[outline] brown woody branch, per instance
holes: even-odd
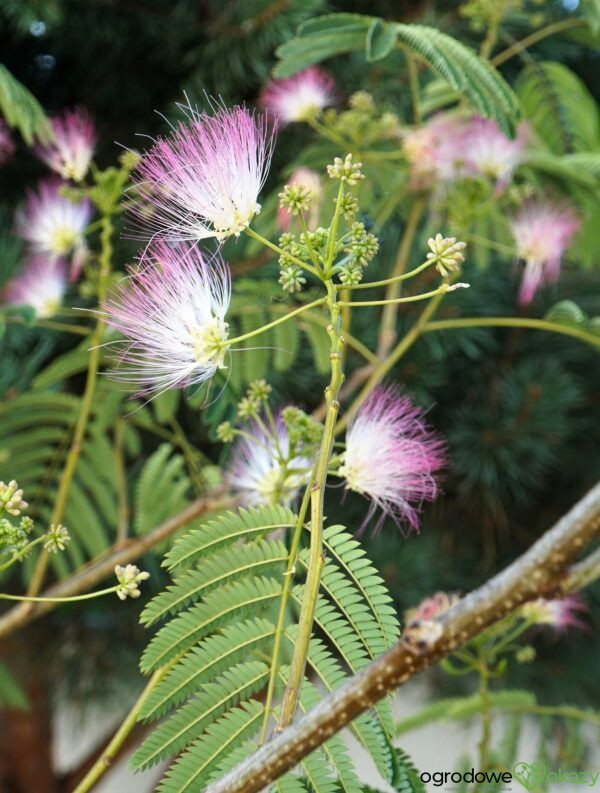
[[[124,541],[114,546],[104,554],[92,560],[68,578],[55,584],[41,594],[45,597],[65,597],[80,594],[88,591],[112,574],[116,565],[125,565],[132,562],[194,519],[204,514],[231,507],[236,503],[230,495],[216,494],[196,500],[178,514],[167,520],[143,536]],[[3,638],[56,607],[57,603],[21,603],[0,617],[0,638]]]
[[[219,780],[208,787],[204,793],[256,793],[291,769],[304,757],[389,693],[432,664],[437,662],[527,601],[543,596],[547,597],[563,593],[571,587],[577,589],[600,572],[600,552],[595,552],[586,560],[570,568],[571,564],[588,544],[600,534],[600,482],[525,553],[502,572],[465,597],[435,620],[434,637],[423,650],[417,651],[403,639],[390,650],[320,702],[318,706],[282,732],[276,735],[263,747]]]

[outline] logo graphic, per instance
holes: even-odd
[[[514,765],[513,771],[515,779],[521,783],[528,791],[532,791],[537,784],[543,781],[546,775],[546,767],[542,762],[536,762],[532,764],[520,761]]]

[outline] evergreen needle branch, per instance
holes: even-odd
[[[324,304],[327,299],[324,297],[303,305],[298,308],[286,313],[285,315],[269,323],[254,330],[236,337],[228,339],[222,343],[226,346],[230,346],[246,340],[253,337],[261,334],[303,312]]]
[[[58,525],[64,517],[71,485],[79,458],[88,422],[91,415],[100,359],[100,344],[105,326],[105,319],[100,317],[90,338],[90,351],[84,392],[70,447],[60,479],[56,498],[50,520],[50,525]],[[109,214],[102,217],[101,244],[98,277],[98,300],[100,304],[105,295],[111,268],[113,225]],[[30,598],[37,595],[42,587],[49,562],[49,552],[43,549],[34,569],[27,593]]]
[[[476,327],[520,327],[546,331],[566,335],[588,343],[596,348],[600,348],[600,336],[596,335],[574,325],[568,325],[547,320],[521,317],[480,317],[474,318],[443,320],[429,322],[423,327],[422,332],[429,332],[452,329]]]
[[[114,573],[115,566],[131,563],[199,516],[234,507],[236,503],[235,499],[228,495],[216,493],[193,502],[183,510],[159,525],[143,536],[128,539],[94,559],[70,576],[55,584],[44,592],[44,598],[62,598],[88,591]],[[42,615],[52,610],[56,605],[50,599],[43,602],[31,604],[26,603],[20,604],[0,617],[0,638],[4,638]]]
[[[390,650],[323,699],[317,706],[217,781],[209,785],[203,793],[258,793],[348,724],[392,691],[468,642],[488,627],[515,611],[524,603],[540,597],[552,597],[569,578],[569,566],[585,547],[600,535],[600,482],[591,490],[526,552],[505,569],[432,621],[432,638],[421,651],[409,643],[407,634]]]
[[[281,256],[287,257],[291,261],[316,276],[320,277],[318,270],[316,268],[300,259],[289,252],[285,251],[281,248],[249,227],[243,229],[247,235],[255,239]]]
[[[136,725],[138,716],[144,703],[152,691],[178,659],[176,658],[168,664],[158,669],[152,676],[116,733],[95,763],[72,793],[85,793],[94,787],[100,778],[110,766],[117,753],[130,733]]]

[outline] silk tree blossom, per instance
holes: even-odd
[[[516,167],[520,164],[529,137],[525,125],[520,125],[516,138],[512,140],[505,135],[495,121],[476,116],[470,120],[466,133],[465,146],[465,155],[468,168],[475,173],[481,174],[495,181],[501,185],[506,185],[510,180]]]
[[[578,613],[588,611],[581,598],[576,595],[571,595],[564,598],[554,599],[539,598],[523,605],[520,610],[521,616],[536,625],[547,625],[559,632],[564,632],[572,628],[584,629],[585,625],[579,618]]]
[[[35,310],[37,316],[41,318],[52,316],[60,306],[67,288],[67,265],[63,259],[38,256],[31,259],[26,265],[23,271],[10,281],[4,292],[4,300],[7,304],[17,306],[29,306]]]
[[[131,203],[131,210],[141,226],[154,237],[174,242],[199,240],[212,237],[222,240],[232,235],[238,236],[248,225],[261,208],[257,200],[269,168],[274,138],[267,130],[265,117],[250,114],[243,106],[230,109],[218,107],[212,116],[189,109],[189,124],[180,123],[168,138],[158,139],[140,161],[134,177],[139,198]]]
[[[259,98],[259,102],[262,107],[270,112],[283,124],[302,121],[312,117],[332,103],[334,92],[334,80],[325,72],[316,66],[312,66],[288,78],[268,81]]]
[[[542,284],[557,282],[560,272],[561,259],[573,236],[580,228],[580,221],[571,207],[564,202],[547,202],[529,201],[524,204],[510,223],[516,246],[518,258],[524,260],[525,266],[518,298],[521,305],[528,305]]]
[[[8,161],[12,156],[15,149],[15,145],[11,134],[8,127],[4,121],[0,119],[0,165],[1,165]]]
[[[444,114],[437,114],[424,125],[405,132],[403,136],[403,150],[411,166],[411,186],[415,189],[427,189],[438,183],[446,183],[451,182],[464,175],[466,168],[466,150],[465,141],[468,134],[468,125],[465,119],[459,116]]]
[[[289,187],[301,187],[306,191],[309,207],[306,213],[306,223],[309,230],[314,231],[318,224],[320,206],[323,194],[323,187],[319,175],[310,168],[300,167],[293,172],[288,183]],[[291,214],[285,207],[279,206],[277,218],[279,227],[283,232],[289,231],[291,223]]]
[[[301,454],[290,457],[291,449],[287,427],[280,416],[276,416],[274,421],[275,425],[275,435],[265,431],[266,427],[265,421],[255,421],[250,425],[250,429],[237,439],[231,450],[231,461],[227,475],[227,479],[232,489],[238,492],[244,505],[275,504],[289,505],[297,495],[301,487],[307,484],[313,462]]]
[[[66,111],[61,115],[51,119],[51,124],[54,135],[54,139],[47,144],[38,144],[34,150],[37,155],[52,170],[58,174],[64,179],[79,182],[85,177],[90,165],[96,141],[96,132],[93,122],[85,110],[80,109]]]
[[[338,473],[345,478],[347,489],[360,493],[371,499],[372,503],[367,519],[380,507],[383,516],[388,515],[398,523],[405,522],[413,531],[419,528],[419,507],[422,502],[434,500],[438,492],[435,474],[445,462],[443,443],[423,419],[423,412],[394,386],[377,388],[365,401],[350,425],[346,435],[346,447]]]
[[[56,180],[47,180],[40,183],[37,190],[28,192],[25,206],[16,214],[16,232],[29,243],[33,253],[57,258],[71,256],[70,280],[76,280],[87,252],[84,234],[86,228],[90,221],[92,212],[91,204],[86,197],[75,202],[61,194],[61,183]]]
[[[198,384],[210,379],[219,368],[224,368],[227,350],[228,325],[225,320],[231,294],[229,269],[217,254],[207,262],[197,247],[183,245],[171,246],[166,243],[157,243],[141,257],[138,269],[105,301],[104,310],[108,324],[122,333],[127,341],[115,343],[120,350],[119,363],[113,374],[115,379],[132,383],[144,393],[162,392],[170,388]]]

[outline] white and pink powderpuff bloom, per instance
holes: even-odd
[[[313,462],[300,454],[287,460],[290,455],[290,443],[287,428],[279,414],[275,418],[275,436],[265,431],[266,422],[253,422],[248,432],[238,438],[231,449],[231,459],[226,476],[229,485],[240,497],[242,503],[247,506],[265,504],[291,504],[302,486],[307,485]]]
[[[180,123],[167,138],[160,138],[141,158],[134,177],[137,196],[131,204],[131,211],[142,229],[155,238],[173,242],[196,241],[211,237],[221,241],[232,235],[238,236],[248,225],[261,208],[257,200],[269,168],[274,140],[273,132],[269,134],[264,116],[250,114],[243,106],[231,109],[217,107],[213,116],[187,108],[189,123]]]
[[[521,162],[529,137],[526,126],[520,124],[516,138],[512,140],[505,135],[495,121],[476,116],[470,120],[465,137],[465,156],[468,167],[476,174],[481,174],[493,180],[501,186],[506,185],[511,179],[515,169]]]
[[[404,521],[413,531],[419,528],[419,507],[423,501],[432,501],[437,497],[438,487],[435,475],[445,462],[444,443],[424,420],[422,410],[416,406],[394,386],[377,388],[365,401],[350,424],[347,432],[341,467],[337,471],[346,481],[346,488],[364,495],[373,501],[366,520],[368,520],[379,507],[382,511],[381,522],[386,515],[392,517],[398,525]]]
[[[12,156],[15,150],[15,145],[11,134],[8,127],[4,121],[0,118],[0,165],[1,165],[8,161]]]
[[[323,195],[323,188],[321,180],[319,176],[314,170],[304,167],[299,167],[292,174],[288,182],[289,186],[301,186],[308,192],[309,196],[310,206],[306,214],[306,223],[309,230],[314,231],[318,224],[320,207]],[[289,231],[291,224],[291,216],[288,210],[284,207],[279,207],[277,217],[279,227],[281,231],[285,232]]]
[[[468,134],[468,123],[463,117],[449,114],[436,114],[425,125],[406,131],[403,135],[403,151],[411,166],[411,186],[415,189],[427,189],[439,183],[449,183],[465,175],[467,166],[465,141]]]
[[[283,124],[302,121],[312,117],[331,104],[334,96],[334,80],[325,72],[316,66],[312,66],[290,77],[278,80],[270,80],[264,88],[259,97],[259,104]]]
[[[163,242],[148,248],[140,259],[138,268],[105,301],[103,309],[108,325],[118,330],[125,338],[125,342],[110,343],[119,350],[117,367],[111,374],[114,379],[133,384],[142,393],[161,393],[170,388],[182,388],[209,380],[219,368],[225,368],[225,358],[227,351],[228,325],[225,320],[231,296],[230,270],[217,254],[206,261],[197,246],[180,245],[172,246]]]
[[[51,124],[54,135],[54,139],[46,144],[38,144],[35,148],[35,153],[46,165],[63,179],[79,182],[84,178],[89,168],[97,139],[94,123],[84,109],[74,109],[51,119]]]
[[[579,617],[579,613],[587,611],[587,607],[579,596],[571,595],[566,597],[557,599],[548,599],[540,598],[524,604],[520,610],[520,615],[526,620],[536,625],[546,625],[552,627],[558,632],[564,632],[572,628],[585,629],[585,624]]]
[[[84,234],[85,230],[91,219],[92,209],[90,202],[86,197],[74,202],[61,194],[61,183],[56,180],[47,180],[40,183],[37,190],[28,192],[25,206],[17,212],[15,223],[17,233],[28,242],[33,253],[58,258],[71,257],[70,281],[76,280],[87,252]]]
[[[573,236],[580,227],[580,220],[570,206],[564,202],[549,202],[527,201],[510,223],[516,246],[517,258],[524,260],[525,264],[518,300],[521,305],[529,305],[542,283],[552,283],[557,281],[560,273],[561,259]]]
[[[31,259],[26,265],[23,271],[14,277],[5,288],[3,297],[6,304],[17,306],[28,306],[34,309],[37,317],[42,318],[52,316],[60,306],[67,288],[67,265],[63,259],[38,256]]]

